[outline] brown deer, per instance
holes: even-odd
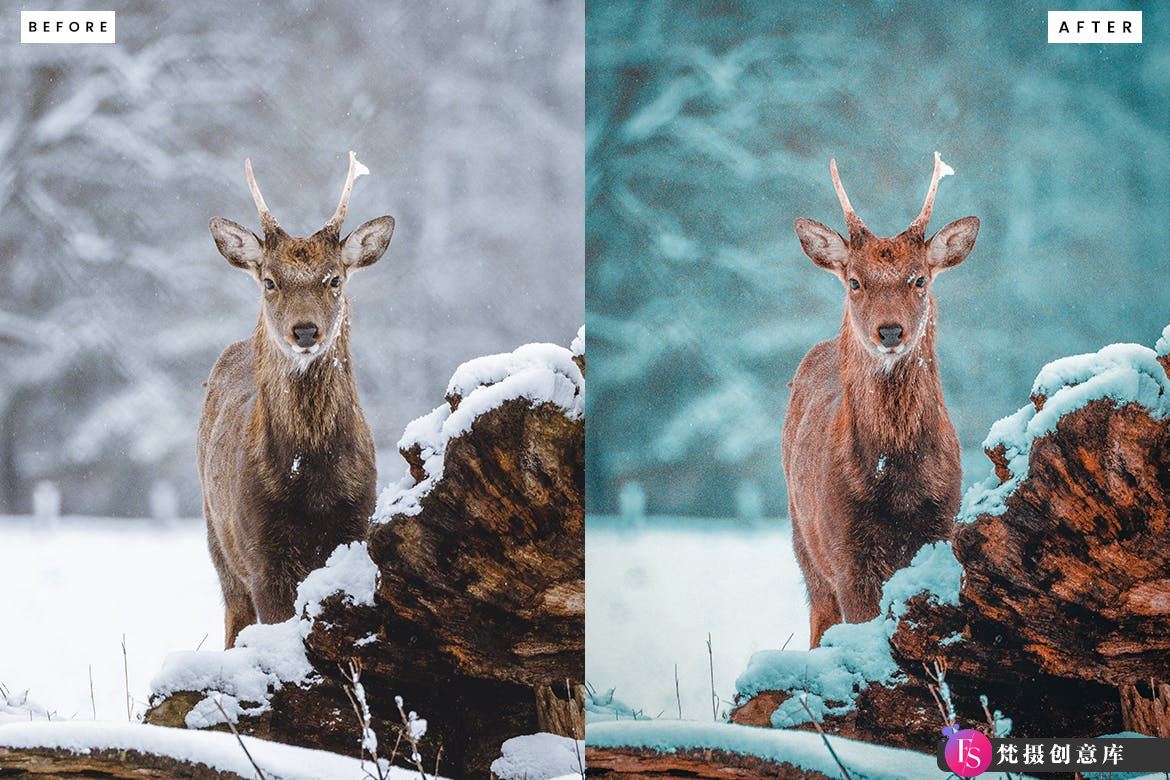
[[[395,220],[386,215],[364,223],[343,239],[339,236],[359,163],[351,151],[349,169],[337,209],[325,226],[309,237],[290,237],[272,216],[255,181],[250,160],[245,161],[245,176],[259,214],[263,240],[235,222],[220,218],[210,220],[210,230],[220,253],[234,266],[252,275],[260,287],[260,314],[252,337],[227,346],[211,371],[199,430],[197,451],[211,557],[219,575],[225,603],[225,646],[231,647],[241,629],[254,622],[280,622],[292,616],[297,585],[310,570],[320,567],[337,545],[363,538],[376,501],[375,449],[358,401],[349,350],[349,303],[345,288],[353,271],[375,263],[388,248]]]
[[[874,236],[854,211],[840,181],[835,161],[829,167],[849,233],[848,240],[821,223],[799,217],[794,226],[804,252],[816,265],[836,275],[845,287],[844,317],[837,337],[814,346],[800,363],[795,376],[783,430],[782,459],[787,485],[795,551],[804,575],[810,603],[810,641],[815,648],[827,628],[838,622],[862,622],[877,616],[882,585],[894,571],[906,565],[923,544],[949,537],[951,524],[960,502],[960,453],[957,435],[945,409],[935,352],[936,301],[931,291],[936,275],[961,263],[974,247],[980,221],[972,215],[950,223],[927,240],[925,234],[944,164],[936,151],[932,179],[920,214],[903,233],[891,238]]]

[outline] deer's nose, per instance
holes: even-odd
[[[901,325],[883,325],[878,327],[878,331],[882,347],[891,348],[896,346],[902,341],[903,330]]]
[[[300,347],[305,348],[313,346],[316,342],[318,333],[318,329],[316,325],[309,323],[301,323],[293,326],[292,330],[296,343]]]

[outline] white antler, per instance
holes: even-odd
[[[268,208],[256,182],[250,158],[245,158],[245,171],[247,183],[258,212],[263,232],[267,236],[274,234],[281,230],[280,226]]]
[[[835,158],[830,160],[830,170],[833,183],[844,214],[847,228],[851,238],[870,232],[865,224],[854,210],[840,180]]]
[[[326,228],[331,229],[335,232],[339,232],[346,215],[349,201],[352,191],[354,180],[358,177],[369,173],[369,169],[357,160],[355,151],[350,150],[349,155],[349,167],[338,206],[334,214],[326,224]]]
[[[923,205],[919,215],[911,224],[907,231],[923,238],[931,216],[940,178],[954,173],[953,169],[941,160],[940,152],[934,151],[934,165],[931,182]]]

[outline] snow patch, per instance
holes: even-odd
[[[0,724],[12,722],[19,723],[24,722],[49,720],[52,716],[45,708],[29,698],[29,690],[26,689],[18,692],[11,692],[0,684]]]
[[[585,741],[546,733],[538,733],[510,738],[501,745],[501,756],[491,763],[491,773],[501,780],[533,780],[537,778],[582,777],[585,763]]]
[[[459,398],[458,406],[454,411],[447,402],[408,424],[397,446],[402,452],[418,447],[427,477],[417,482],[409,475],[385,488],[380,495],[373,522],[387,522],[394,514],[417,515],[421,510],[421,500],[442,476],[447,443],[470,430],[476,418],[514,399],[526,399],[533,407],[543,404],[559,406],[569,419],[580,419],[584,414],[585,381],[569,350],[555,344],[535,343],[522,346],[513,352],[476,358],[459,366],[446,389],[447,398]]]
[[[940,174],[939,179],[955,174],[954,169],[944,161],[941,160],[941,156],[939,152],[935,150],[935,156],[940,165]]]
[[[151,701],[181,691],[204,691],[207,695],[185,716],[188,728],[201,729],[227,722],[237,723],[240,715],[257,716],[269,709],[272,693],[286,685],[306,686],[316,681],[317,676],[307,657],[304,642],[321,610],[320,604],[326,598],[340,591],[348,603],[372,605],[379,572],[367,553],[366,542],[354,542],[336,547],[323,567],[310,573],[298,587],[295,605],[296,615],[283,623],[250,625],[241,631],[234,647],[223,651],[183,651],[169,654],[151,684]]]
[[[615,698],[616,689],[611,687],[601,694],[591,690],[587,691],[585,706],[585,713],[586,723],[626,719],[633,720],[642,717],[641,713],[619,700]]]
[[[905,680],[892,656],[889,641],[906,609],[906,602],[915,595],[927,593],[931,602],[957,606],[963,571],[949,542],[936,542],[922,547],[908,566],[896,572],[883,587],[879,616],[865,623],[835,625],[825,632],[820,647],[807,651],[768,650],[755,653],[736,682],[737,698],[743,700],[767,690],[789,691],[792,695],[772,714],[772,724],[778,728],[787,728],[811,721],[804,704],[818,723],[828,716],[841,716],[855,707],[857,695],[871,684],[893,685]]]
[[[983,444],[985,451],[1003,446],[1011,478],[1002,482],[993,474],[971,486],[966,493],[957,521],[969,523],[982,514],[999,515],[1006,511],[1006,500],[1027,476],[1031,445],[1035,440],[1055,431],[1060,418],[1082,408],[1093,400],[1110,399],[1119,407],[1133,402],[1147,408],[1155,419],[1164,419],[1170,412],[1170,381],[1157,358],[1157,352],[1139,344],[1111,344],[1094,353],[1065,357],[1047,364],[1039,373],[1033,385],[1032,395],[1046,398],[1040,412],[1031,403],[993,424]]]
[[[1156,355],[1160,357],[1163,356],[1170,355],[1170,323],[1163,330],[1160,337],[1155,345],[1155,349]]]
[[[349,150],[349,158],[355,167],[354,180],[364,175],[369,175],[370,171],[367,166],[366,166],[356,159],[356,154],[353,150]]]
[[[585,351],[585,327],[583,324],[578,331],[576,336],[572,341],[570,345],[570,352],[574,357],[584,355]],[[1168,330],[1170,330],[1170,326],[1168,326]]]
[[[360,541],[338,546],[330,555],[324,567],[312,571],[298,586],[294,609],[297,614],[309,618],[307,628],[311,628],[311,621],[321,614],[321,601],[336,593],[344,593],[344,601],[350,604],[372,606],[379,579],[379,573],[376,565],[369,556],[366,542]]]

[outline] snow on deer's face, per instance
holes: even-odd
[[[937,274],[962,262],[973,248],[979,227],[977,217],[965,217],[949,224],[928,240],[923,236],[931,213],[939,179],[950,171],[936,151],[934,175],[922,211],[906,231],[889,238],[875,236],[855,213],[841,185],[834,160],[829,164],[834,184],[841,202],[850,236],[848,240],[824,224],[803,218],[796,219],[794,227],[804,251],[814,263],[839,277],[845,288],[845,313],[852,333],[861,345],[887,369],[914,350],[928,329],[933,312],[930,285]]]

